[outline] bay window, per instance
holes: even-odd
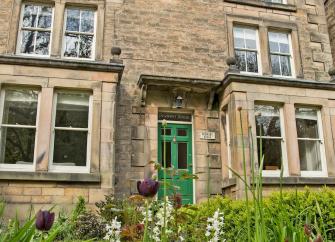
[[[52,6],[37,4],[23,4],[21,14],[21,18],[19,32],[17,53],[21,54],[28,55],[47,56],[51,55],[50,54],[50,46],[52,30],[53,14],[53,8]]]
[[[321,118],[321,114],[319,109],[311,107],[296,107],[295,113],[296,119],[297,134],[298,140],[299,149],[300,167],[302,176],[322,176],[327,175],[324,150],[322,129]]]
[[[234,38],[234,49],[238,67],[241,72],[254,73],[260,73],[259,54],[259,48],[258,33],[257,29],[246,27],[239,27],[235,26],[233,30]]]
[[[54,111],[51,154],[51,170],[56,171],[89,172],[90,150],[90,145],[91,107],[91,97],[90,93],[80,92],[56,91],[55,95],[54,106]]]
[[[12,88],[8,87],[1,90],[1,108],[0,145],[0,169],[16,169],[33,170],[34,168],[35,147],[36,137],[36,127],[38,104],[39,91],[34,89],[26,88]]]
[[[257,149],[259,166],[263,157],[264,157],[263,168],[263,174],[271,176],[272,175],[280,175],[281,167],[286,159],[284,141],[283,111],[281,107],[277,105],[265,104],[256,104],[255,107],[256,134],[257,138]],[[286,171],[286,167],[283,167],[285,173]]]
[[[95,37],[95,10],[91,9],[77,8],[68,7],[65,12],[65,29],[64,33],[63,46],[63,55],[64,57],[84,59],[94,59]]]

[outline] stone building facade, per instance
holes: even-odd
[[[152,175],[161,178],[150,161],[161,162],[165,143],[168,166],[172,166],[179,171],[169,178],[178,185],[186,203],[200,202],[210,194],[226,194],[240,199],[243,187],[228,167],[242,173],[242,160],[245,155],[248,175],[252,171],[251,162],[257,170],[261,161],[257,152],[263,143],[265,187],[270,191],[279,184],[280,168],[284,171],[284,184],[288,186],[318,186],[335,184],[335,104],[334,100],[335,86],[328,71],[333,65],[331,42],[332,38],[331,11],[326,14],[323,0],[294,0],[272,1],[250,0],[161,0],[157,1],[139,0],[49,0],[37,1],[5,0],[0,2],[0,44],[1,122],[0,193],[11,206],[24,210],[32,204],[37,208],[56,203],[66,207],[72,205],[78,195],[83,195],[90,205],[103,198],[105,194],[114,194],[118,197],[136,193],[136,181]],[[199,179],[184,181],[179,180],[183,173],[196,173]],[[161,124],[164,119],[169,123],[165,130]]]

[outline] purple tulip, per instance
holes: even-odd
[[[54,221],[55,215],[55,213],[52,213],[46,210],[44,211],[39,210],[39,211],[36,216],[36,227],[38,230],[45,231],[49,231],[52,226]]]
[[[142,181],[138,181],[137,183],[137,187],[139,194],[145,197],[154,197],[158,191],[159,187],[159,182],[153,180],[148,178],[147,178]]]

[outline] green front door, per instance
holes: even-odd
[[[163,168],[164,164],[163,162],[164,152],[164,142],[165,140],[167,175],[167,195],[170,196],[179,193],[182,197],[182,204],[193,204],[193,179],[187,179],[187,174],[192,174],[192,126],[189,124],[168,124],[165,130],[165,136],[164,134],[164,130],[161,124],[159,124],[158,141],[159,141],[158,150],[158,159]],[[161,198],[164,196],[163,191],[163,185],[161,185],[158,193],[158,197]],[[164,176],[163,169],[158,172],[159,180],[162,180]]]

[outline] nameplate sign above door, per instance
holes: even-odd
[[[160,112],[158,115],[158,119],[161,120],[173,121],[186,122],[190,122],[192,121],[192,117],[191,114],[177,113],[170,113]]]

